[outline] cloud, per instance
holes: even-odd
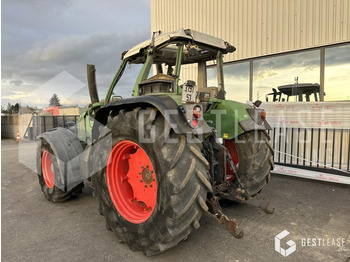
[[[254,63],[254,72],[258,72],[262,70],[280,70],[287,69],[293,67],[310,67],[319,66],[320,62],[319,60],[320,56],[320,50],[313,50],[311,51],[307,51],[303,52],[277,56],[261,59],[257,59]]]
[[[18,86],[23,84],[23,81],[21,80],[10,80],[10,83],[9,81],[10,85],[14,86]]]
[[[83,91],[84,97],[81,101],[85,101],[88,96],[88,90],[86,85],[86,64],[95,64],[97,70],[96,75],[98,90],[100,94],[100,99],[103,99],[114,76],[121,62],[120,57],[121,53],[136,44],[144,40],[142,35],[133,35],[101,34],[100,35],[84,36],[56,37],[48,39],[46,42],[38,44],[31,49],[27,50],[25,54],[17,61],[12,62],[13,67],[8,68],[5,64],[3,70],[8,78],[3,78],[3,85],[2,90],[6,92],[13,90],[13,86],[18,86],[23,85],[23,94],[32,90],[26,89],[25,82],[38,87],[51,79],[61,72],[65,71],[81,81],[85,83],[85,87]],[[124,97],[130,97],[140,66],[138,65],[133,65],[126,68],[124,75],[118,84],[115,93]],[[21,98],[25,104],[31,104],[27,98],[11,94],[1,98],[15,100]],[[47,101],[35,98],[30,101],[37,106],[45,106]],[[14,64],[18,64],[15,69]],[[41,105],[39,102],[45,102]],[[62,100],[63,104],[66,101]]]
[[[12,91],[11,94],[3,96],[1,97],[4,98],[11,100],[19,100],[26,96],[27,94],[25,92],[19,91]]]
[[[75,95],[87,85],[65,71],[63,71],[30,93],[24,98],[23,97],[23,101],[27,104],[34,101],[36,105],[37,104],[44,103],[46,104],[55,92],[61,100],[62,104],[64,104],[66,100],[72,101]],[[86,104],[90,101],[86,100],[83,100],[79,97],[79,98],[75,100],[80,101],[81,102],[76,104]]]
[[[249,62],[238,62],[240,63],[229,64],[225,64],[224,66],[224,70],[225,78],[228,77],[232,77],[236,78],[241,77],[247,78],[245,77],[249,76]]]
[[[342,45],[334,47],[328,48],[326,48],[325,55],[325,64],[327,68],[327,66],[338,65],[345,65],[349,64],[350,58],[350,45],[348,44],[346,45]]]
[[[126,50],[150,37],[150,4],[148,0],[138,1],[137,6],[133,2],[121,1],[110,1],[102,3],[91,0],[84,1],[80,0],[46,1],[35,0],[30,2],[15,0],[4,0],[2,4],[2,19],[2,103],[13,102],[21,96],[16,91],[21,91],[23,96],[39,87],[61,72],[65,71],[86,84],[86,64],[91,63],[96,65],[97,70],[96,77],[101,99],[103,98],[120,64],[120,54]],[[119,87],[123,95],[130,96],[133,84],[127,83],[127,87]],[[86,87],[80,92],[84,97],[88,95],[88,91]]]

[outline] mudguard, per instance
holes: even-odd
[[[219,137],[226,139],[232,139],[236,137],[245,132],[256,130],[264,130],[271,129],[267,121],[262,122],[257,119],[257,114],[251,111],[258,111],[261,109],[255,109],[248,105],[234,101],[228,100],[222,100],[214,103],[214,104],[210,110],[204,114],[204,118],[211,123],[210,125],[216,129]]]
[[[60,178],[63,185],[65,185],[65,190],[63,191],[68,191],[73,188],[84,180],[80,174],[79,163],[79,158],[80,154],[84,151],[84,149],[79,140],[72,132],[66,129],[58,127],[40,135],[37,138],[46,140],[49,143],[58,163],[60,174]]]
[[[180,111],[179,106],[170,96],[166,95],[145,95],[116,101],[108,104],[97,111],[95,118],[95,122],[92,131],[92,138],[94,142],[99,136],[99,127],[107,125],[107,119],[110,113],[113,109],[113,113],[117,113],[119,110],[126,109],[131,109],[137,107],[155,107],[164,117],[169,123],[173,130],[178,134],[193,134],[195,135],[208,134],[212,132],[212,129],[209,127],[204,119],[200,120],[198,124],[198,128],[193,128],[188,124],[184,114]]]

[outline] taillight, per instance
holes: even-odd
[[[262,122],[263,124],[266,117],[266,111],[264,110],[262,110],[260,115],[262,120]]]
[[[192,122],[192,127],[197,127],[198,123],[198,120],[196,119],[195,118]]]
[[[202,111],[200,106],[195,106],[193,109],[193,116],[197,119],[199,119],[201,116]]]

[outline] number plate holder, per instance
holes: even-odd
[[[183,87],[182,94],[182,103],[195,103],[197,98],[198,89],[197,86],[193,85],[186,85],[186,83]]]

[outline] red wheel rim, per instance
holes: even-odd
[[[52,188],[54,187],[55,176],[53,171],[52,168],[52,160],[51,155],[48,150],[45,150],[42,154],[42,158],[41,160],[43,177],[47,187]]]
[[[109,156],[106,174],[108,190],[114,205],[123,218],[132,223],[138,224],[146,221],[151,215],[156,205],[157,197],[157,184],[155,171],[152,163],[148,155],[136,142],[125,140],[116,144],[113,148]]]
[[[235,144],[232,140],[225,140],[224,143],[225,146],[228,150],[230,154],[232,160],[236,167],[236,172],[238,171],[239,159],[237,150]],[[226,177],[227,180],[232,181],[234,180],[235,176],[228,163],[226,163],[226,168],[227,172]]]

